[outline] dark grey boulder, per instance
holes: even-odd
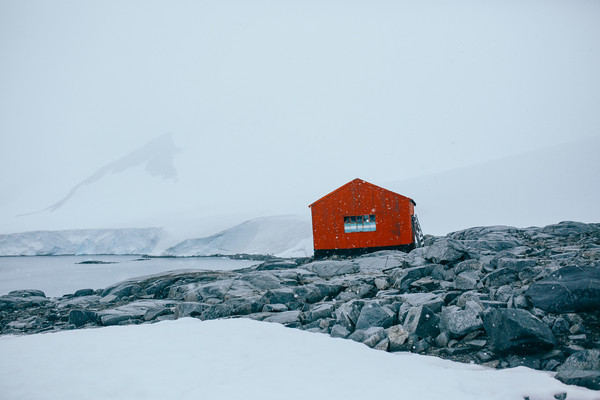
[[[97,319],[97,314],[94,312],[82,310],[75,309],[70,311],[68,317],[68,322],[76,327],[80,327],[85,325],[89,323],[95,323]]]
[[[564,221],[557,224],[549,225],[541,229],[542,232],[554,235],[563,236],[586,234],[594,231],[593,225],[579,222],[568,221]]]
[[[285,288],[281,289],[268,290],[263,296],[261,301],[265,304],[284,304],[288,305],[297,301],[297,296],[292,288]]]
[[[353,300],[348,302],[341,305],[335,312],[336,320],[336,324],[343,326],[351,332],[355,330],[356,323],[360,315],[361,310],[365,302],[361,300]]]
[[[408,291],[412,283],[418,280],[431,274],[431,272],[434,268],[434,264],[429,264],[429,265],[414,267],[403,269],[396,270],[392,273],[393,281],[393,287],[402,291]]]
[[[600,263],[587,266],[569,266],[561,268],[545,278],[532,284],[525,293],[531,300],[534,306],[548,312],[557,313],[578,312],[592,310],[596,310],[600,308]]]
[[[484,328],[489,338],[492,349],[498,352],[511,352],[517,354],[527,354],[547,351],[552,349],[556,344],[556,340],[550,328],[545,324],[525,310],[517,309],[490,309],[483,315]]]
[[[502,268],[507,268],[517,273],[526,268],[531,268],[537,266],[537,261],[534,259],[527,259],[505,258],[501,258],[497,260],[497,268],[501,269]]]
[[[81,297],[93,295],[95,294],[95,291],[92,289],[79,289],[81,290],[77,290],[73,295],[73,297]]]
[[[132,296],[138,296],[143,294],[143,289],[138,283],[134,282],[124,282],[107,288],[103,291],[101,295],[104,301],[113,301]]]
[[[433,293],[409,293],[398,296],[408,306],[416,307],[421,306],[426,306],[432,310],[436,313],[441,311],[443,305],[445,304],[443,299],[437,294]]]
[[[386,307],[382,306],[376,302],[367,302],[362,308],[355,327],[356,330],[365,330],[372,327],[380,327],[387,328],[393,325],[395,321],[396,315],[393,311]]]
[[[337,324],[332,327],[330,332],[330,336],[336,338],[347,338],[351,333],[346,327],[338,324]]]
[[[440,333],[439,326],[439,318],[428,306],[420,306],[418,307],[414,307],[410,309],[403,324],[404,329],[408,332],[415,334],[420,337],[423,338],[429,337],[434,338]]]
[[[582,386],[595,390],[600,390],[600,350],[596,349],[589,349],[574,353],[557,369],[558,371],[556,378],[564,383]]]
[[[484,285],[490,287],[497,287],[502,286],[514,282],[519,278],[516,272],[507,268],[502,268],[491,272],[483,278]]]

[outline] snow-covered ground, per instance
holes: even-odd
[[[74,399],[81,400],[128,399],[317,399],[338,398],[342,399],[497,400],[550,400],[555,394],[567,393],[567,400],[599,400],[600,393],[560,383],[547,373],[522,367],[512,369],[496,370],[407,353],[389,353],[377,351],[355,342],[283,327],[277,324],[241,319],[203,321],[185,318],[153,324],[77,330],[17,337],[11,336],[0,337],[0,392],[5,400],[30,399]]]
[[[6,294],[13,290],[24,289],[38,289],[44,291],[47,296],[54,297],[76,292],[74,291],[86,288],[99,289],[127,279],[176,270],[230,270],[250,267],[258,262],[215,257],[205,258],[156,258],[144,259],[128,256],[38,256],[36,257],[0,257],[0,295]],[[110,264],[78,264],[90,260],[106,262]]]

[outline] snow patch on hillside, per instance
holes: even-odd
[[[176,256],[200,256],[246,254],[267,254],[282,257],[304,257],[313,255],[313,249],[311,223],[309,219],[293,216],[277,216],[253,219],[211,236],[203,238],[187,239],[176,245],[165,250],[161,255]]]

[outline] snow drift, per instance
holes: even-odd
[[[203,321],[185,318],[179,320],[133,326],[122,326],[15,337],[7,336],[0,337],[0,391],[6,400],[27,398],[94,399],[255,399],[308,399],[338,398],[353,399],[386,398],[468,400],[521,400],[526,396],[532,400],[552,399],[555,394],[566,393],[569,400],[597,400],[600,394],[583,388],[565,385],[551,377],[551,373],[536,371],[524,367],[502,370],[496,370],[407,353],[392,354],[376,351],[355,342],[283,327],[282,325],[242,319]]]

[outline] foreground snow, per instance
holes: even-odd
[[[278,325],[244,319],[204,321],[187,318],[148,325],[110,327],[17,337],[11,336],[0,337],[0,391],[3,399],[229,399],[321,399],[325,398],[366,399],[380,398],[465,400],[470,399],[522,400],[526,395],[532,400],[552,399],[554,394],[567,392],[569,400],[600,400],[600,393],[562,384],[545,373],[522,367],[498,371],[414,354],[380,352],[354,342],[288,328]]]

